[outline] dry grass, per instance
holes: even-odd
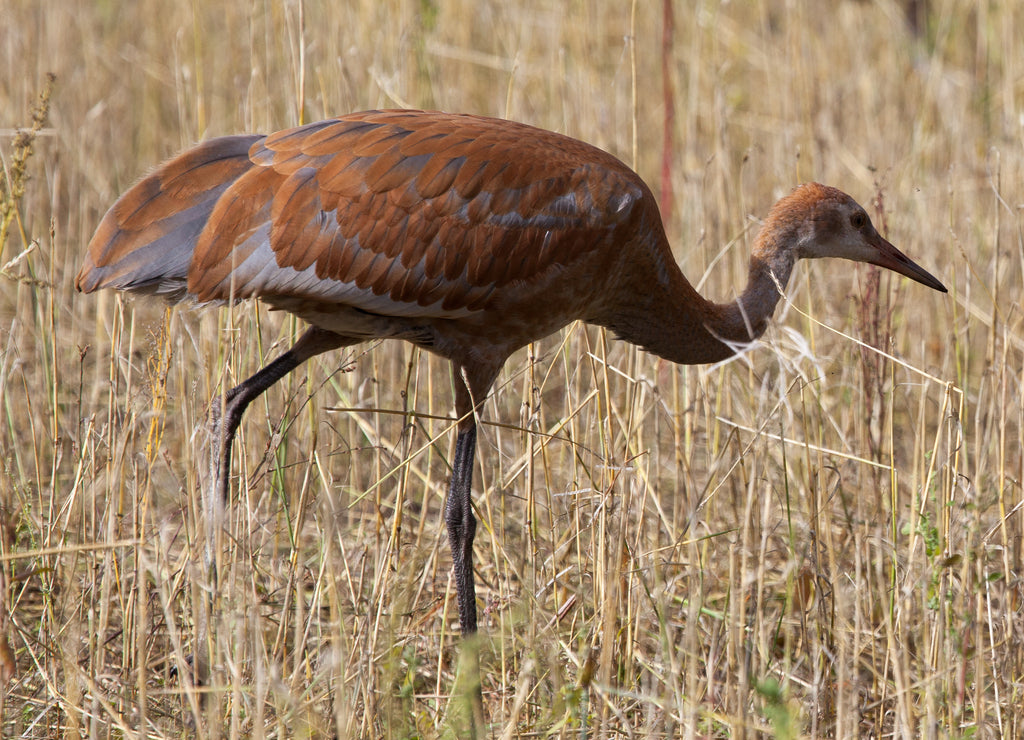
[[[766,339],[756,350],[716,368],[677,368],[579,325],[514,356],[487,405],[476,477],[484,695],[493,737],[1024,737],[1022,317],[1018,300],[1024,278],[1024,8],[1017,3],[935,0],[916,36],[895,2],[789,2],[680,4],[663,88],[661,3],[629,3],[351,0],[341,3],[12,2],[0,27],[0,123],[5,173],[14,159],[10,129],[27,125],[47,71],[58,74],[48,126],[39,131],[19,198],[0,255],[0,507],[10,642],[17,668],[0,705],[4,737],[190,737],[200,704],[184,680],[203,586],[199,474],[208,399],[282,350],[301,327],[252,304],[201,312],[72,291],[81,254],[104,209],[147,167],[200,138],[245,130],[266,131],[350,110],[407,105],[503,115],[572,134],[618,153],[657,188],[673,185],[666,222],[685,272],[709,295],[731,298],[742,284],[755,217],[797,181],[816,179],[840,186],[866,203],[880,192],[890,239],[949,285],[950,296],[848,264],[802,265]],[[295,373],[250,410],[235,453],[241,491],[233,506],[213,640],[220,680],[200,737],[454,737],[465,722],[455,677],[459,647],[441,511],[451,448],[451,390],[446,363],[394,342],[326,356]],[[668,180],[662,181],[664,88],[676,99]]]

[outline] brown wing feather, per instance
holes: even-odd
[[[76,279],[76,287],[85,293],[104,287],[164,293],[173,298],[184,294],[185,280],[196,242],[219,198],[234,181],[252,167],[247,152],[259,136],[231,136],[208,141],[168,161],[127,191],[107,212],[90,242],[84,263]]]

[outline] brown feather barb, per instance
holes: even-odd
[[[837,189],[813,183],[799,187],[772,208],[753,246],[748,286],[735,302],[717,305],[698,295],[674,262],[655,200],[639,176],[610,154],[565,136],[514,122],[475,116],[413,111],[369,111],[264,136],[231,136],[206,142],[168,162],[126,192],[104,217],[91,243],[76,284],[85,293],[105,287],[213,302],[254,297],[298,315],[313,325],[292,349],[226,395],[224,412],[216,423],[218,496],[227,496],[232,441],[244,408],[263,391],[312,355],[377,337],[403,338],[451,360],[460,425],[446,517],[451,542],[462,632],[476,631],[476,609],[472,567],[473,518],[470,495],[475,439],[474,414],[506,359],[517,349],[579,319],[612,329],[619,337],[679,364],[721,361],[763,333],[798,258],[837,257],[879,265],[945,293],[944,286],[879,235],[858,203]]]

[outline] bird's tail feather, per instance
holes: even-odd
[[[160,294],[173,301],[185,297],[188,271],[196,244],[220,195],[240,176],[254,166],[249,157],[250,147],[264,137],[251,135],[222,137],[205,142],[166,162],[122,195],[107,212],[89,244],[86,258],[76,280],[76,288],[83,293],[105,288]]]

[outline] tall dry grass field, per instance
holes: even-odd
[[[86,243],[107,206],[149,167],[195,141],[225,133],[273,130],[357,109],[410,106],[501,115],[584,138],[634,165],[659,196],[682,269],[704,294],[726,300],[740,292],[758,217],[797,182],[818,179],[854,194],[890,240],[948,284],[949,296],[851,262],[802,264],[763,342],[722,366],[678,368],[578,324],[513,356],[485,408],[475,481],[483,694],[491,737],[1024,737],[1022,294],[1024,275],[1024,10],[1020,3],[935,0],[906,13],[897,1],[674,3],[675,33],[666,36],[661,2],[355,0],[333,3],[4,0],[0,15],[0,126],[4,176],[0,267],[0,506],[2,542],[3,737],[462,737],[467,716],[443,506],[452,451],[452,392],[447,363],[395,341],[324,355],[298,370],[250,408],[236,447],[236,488],[217,594],[203,565],[201,482],[209,401],[284,349],[303,327],[253,303],[201,310],[72,289]],[[197,691],[187,680],[203,599],[213,599],[214,686]],[[30,128],[50,71],[57,76],[29,151],[14,130]]]

